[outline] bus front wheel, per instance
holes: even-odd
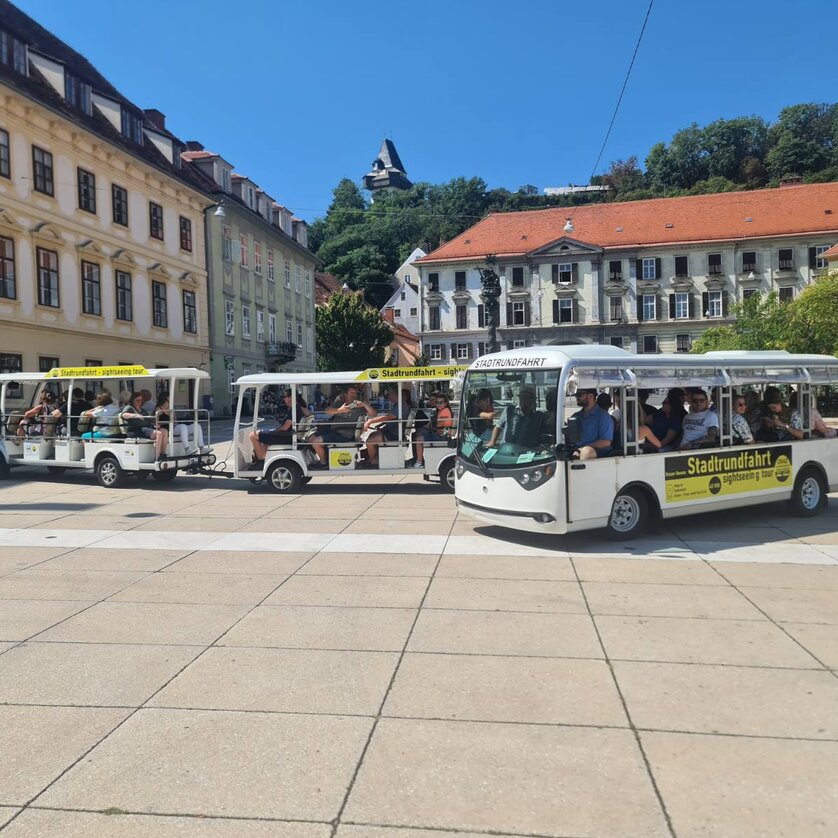
[[[607,526],[607,530],[610,537],[615,540],[627,540],[633,538],[644,529],[648,514],[648,501],[643,492],[635,488],[628,488],[620,491],[615,498],[612,507]]]
[[[792,511],[797,515],[803,517],[810,517],[816,515],[826,500],[826,489],[822,475],[815,467],[803,468],[796,481],[791,498]]]
[[[302,484],[302,472],[296,464],[286,461],[281,461],[272,465],[267,476],[267,484],[272,491],[279,493],[294,493],[299,491]]]

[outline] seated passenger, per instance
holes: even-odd
[[[177,422],[171,427],[173,418],[170,409],[168,396],[162,395],[157,401],[156,424],[153,432],[149,437],[154,441],[157,460],[166,460],[165,450],[168,445],[170,430],[178,434],[182,445],[185,451],[191,454],[196,454],[206,450],[202,429],[199,423],[194,423],[195,435],[195,449],[190,451],[188,435],[189,428],[194,426],[192,422],[187,423]]]
[[[400,439],[400,430],[398,418],[398,391],[395,387],[387,392],[388,409],[386,413],[373,416],[367,419],[364,425],[364,430],[373,430],[366,440],[368,456],[368,467],[378,467],[378,447],[385,441],[394,442]],[[407,389],[402,389],[402,421],[406,421],[413,408],[411,392]]]
[[[21,437],[28,436],[44,436],[48,431],[47,418],[52,416],[56,402],[54,394],[47,390],[43,390],[40,394],[38,402],[35,406],[24,412],[23,417],[17,429],[17,436]]]
[[[144,398],[141,392],[133,392],[130,397],[129,402],[121,409],[119,414],[125,425],[129,436],[151,438],[153,430],[151,417],[143,408]]]
[[[660,451],[664,445],[647,423],[653,418],[648,414],[644,412],[642,404],[638,403],[637,426],[637,441],[647,446],[646,452],[650,448],[656,451]],[[631,438],[633,434],[629,434],[629,441],[635,441]]]
[[[286,390],[283,395],[280,404],[276,407],[274,417],[275,427],[250,431],[249,438],[254,452],[253,464],[258,465],[264,461],[268,447],[272,445],[289,445],[293,443],[293,400],[291,390]],[[310,410],[297,399],[297,417],[311,415]]]
[[[78,421],[81,414],[91,409],[93,405],[84,399],[84,392],[79,388],[74,388],[71,399],[68,391],[64,399],[57,407],[52,415],[60,425],[64,426],[65,432],[69,431],[69,436],[73,437],[77,437],[79,433],[78,428]],[[69,428],[67,428],[67,420],[69,416]]]
[[[534,449],[539,445],[544,426],[545,414],[535,410],[536,402],[535,390],[524,386],[519,393],[519,406],[508,405],[495,423],[489,443],[489,447],[495,447],[499,440],[528,449]]]
[[[610,453],[613,445],[614,423],[610,415],[596,405],[597,389],[582,389],[577,391],[576,396],[577,405],[581,408],[574,416],[579,428],[578,450],[574,452],[573,457],[584,460],[593,459],[604,456]]]
[[[838,434],[838,430],[826,424],[821,415],[813,405],[810,411],[810,424],[813,435],[823,438],[835,438]],[[798,411],[798,392],[791,393],[789,405],[793,412]]]
[[[121,433],[116,418],[119,413],[119,407],[115,404],[109,392],[104,390],[96,397],[94,407],[80,415],[91,417],[93,430],[81,434],[81,439],[97,439],[117,436]]]
[[[771,442],[795,440],[803,439],[802,419],[798,410],[793,411],[783,403],[781,391],[776,387],[767,387],[764,394],[761,412],[762,416],[761,428],[757,433],[757,439],[764,442]]]
[[[150,390],[146,389],[142,389],[140,392],[143,398],[143,402],[142,407],[146,414],[150,416],[153,415],[157,408],[156,402]]]
[[[377,411],[367,402],[359,398],[358,388],[354,385],[348,385],[345,389],[324,412],[330,417],[329,423],[322,428],[318,428],[318,433],[309,440],[318,458],[316,462],[309,465],[308,469],[323,469],[328,467],[325,444],[330,443],[345,445],[354,441],[357,421],[362,415],[375,416]]]
[[[702,389],[692,388],[690,398],[690,412],[685,415],[682,422],[682,435],[679,450],[685,450],[711,446],[717,443],[719,432],[719,421],[717,413],[709,409],[709,400],[706,392]]]
[[[753,444],[755,439],[748,423],[745,417],[747,409],[747,402],[743,394],[734,393],[732,399],[733,406],[732,425],[732,439],[734,445]]]
[[[642,410],[644,415],[648,417],[653,417],[657,412],[656,408],[647,404],[648,399],[652,391],[648,389],[638,389],[638,401]]]
[[[687,414],[683,407],[685,395],[684,390],[676,387],[669,390],[657,413],[647,422],[651,430],[661,443],[660,449],[665,451],[672,450],[681,434],[683,418]]]
[[[447,442],[454,437],[456,431],[448,397],[443,393],[438,393],[430,400],[436,404],[436,412],[429,426],[418,430],[414,436],[415,456],[414,468],[424,468],[424,444],[432,442]]]
[[[482,388],[470,399],[467,409],[466,417],[469,430],[483,441],[488,442],[492,435],[496,413],[494,406],[492,392],[487,388]]]
[[[761,403],[758,392],[754,390],[748,390],[745,394],[746,408],[745,417],[751,431],[755,436],[760,429],[762,422]]]

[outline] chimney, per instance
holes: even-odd
[[[389,306],[384,309],[383,316],[384,321],[392,325],[395,325],[394,314],[394,307]]]
[[[199,141],[191,140],[186,142],[186,151],[203,151],[204,147]]]
[[[152,108],[150,109],[144,109],[144,113],[147,119],[156,127],[161,130],[165,130],[165,115],[157,109]]]

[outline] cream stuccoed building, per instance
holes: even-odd
[[[149,366],[200,366],[209,364],[203,210],[211,204],[202,175],[181,162],[181,143],[166,128],[162,113],[141,110],[124,97],[81,56],[5,0],[0,0],[0,372],[47,370],[53,366],[134,363]]]
[[[641,353],[688,352],[694,340],[707,328],[730,320],[730,305],[752,294],[776,292],[781,300],[791,300],[827,266],[823,253],[838,240],[838,184],[831,183],[699,196],[493,214],[415,263],[421,273],[421,346],[434,363],[465,362],[486,352],[486,320],[478,268],[485,268],[487,255],[494,255],[502,289],[498,327],[502,349],[541,344],[608,343]]]

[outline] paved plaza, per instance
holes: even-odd
[[[1,838],[139,836],[323,838],[433,838],[437,836],[835,836],[838,822],[838,498],[819,519],[790,518],[784,505],[682,520],[650,538],[615,547],[598,533],[549,540],[476,524],[457,514],[452,496],[416,478],[315,479],[302,495],[282,497],[242,481],[181,476],[170,485],[130,483],[122,490],[98,489],[90,476],[17,470],[0,488],[0,826]]]

